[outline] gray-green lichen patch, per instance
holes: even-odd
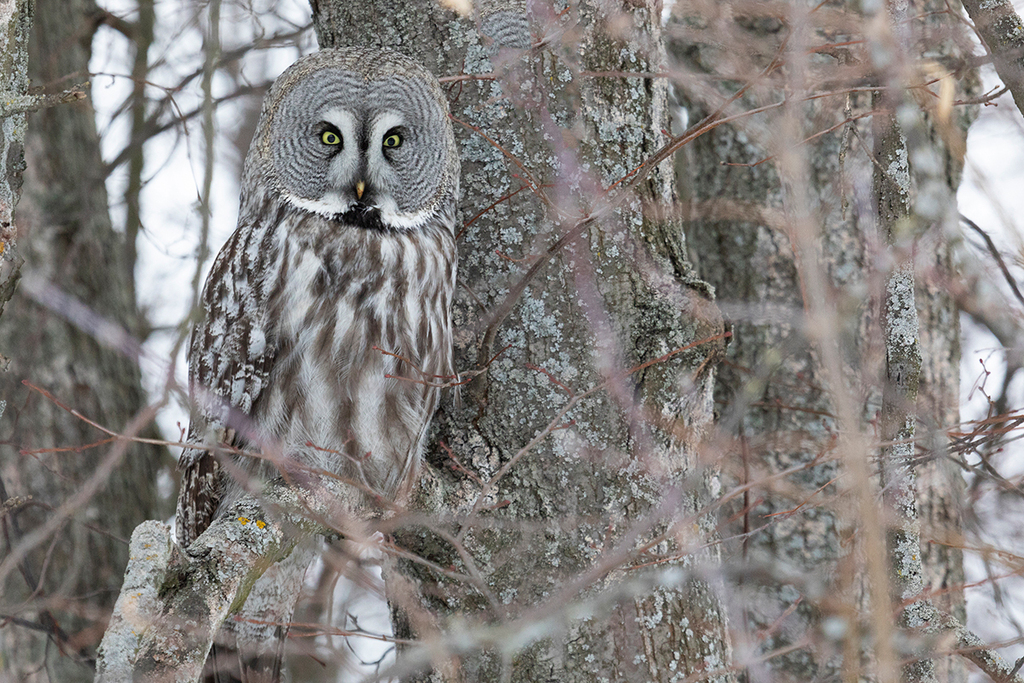
[[[894,271],[888,282],[886,304],[886,313],[887,345],[890,349],[889,353],[898,353],[897,349],[913,346],[917,343],[919,331],[919,323],[916,305],[914,272],[912,266],[903,266]]]
[[[133,533],[129,546],[129,561],[121,591],[109,624],[98,652],[98,670],[107,672],[106,676],[98,679],[105,681],[131,680],[133,662],[138,653],[142,638],[159,609],[158,587],[162,585],[164,575],[170,562],[174,545],[167,526],[155,521],[142,523]]]
[[[447,19],[433,27],[444,49],[424,39],[418,49],[437,63],[439,75],[482,74],[493,80],[462,80],[450,86],[452,116],[479,130],[455,124],[463,162],[461,211],[469,224],[460,238],[460,294],[455,306],[457,356],[460,370],[491,360],[485,375],[463,389],[462,405],[444,401],[435,434],[474,477],[454,467],[444,447],[431,447],[428,499],[465,552],[421,528],[407,535],[407,547],[443,567],[465,568],[470,557],[486,580],[486,591],[408,562],[399,571],[423,584],[422,603],[457,627],[464,619],[503,620],[561,599],[572,609],[599,590],[616,588],[632,575],[602,575],[599,567],[623,545],[631,552],[670,528],[671,520],[698,507],[690,491],[677,491],[693,458],[689,442],[641,425],[647,415],[697,431],[710,417],[710,375],[690,376],[711,351],[699,348],[624,378],[619,371],[688,344],[715,325],[691,320],[695,306],[681,292],[699,291],[678,281],[687,268],[680,224],[646,219],[639,198],[608,208],[606,190],[640,165],[663,141],[664,87],[637,75],[661,70],[656,19],[645,6],[622,9],[636,28],[606,36],[601,7],[584,2],[532,29],[539,46],[521,53],[502,52],[478,38],[469,23]],[[614,646],[614,633],[636,615],[630,594],[615,609],[581,616],[569,629],[518,634],[507,642],[522,648],[510,656],[515,680],[644,680],[614,674],[642,648],[638,643],[625,658]],[[590,212],[601,212],[584,234],[546,261],[498,325],[492,348],[479,349],[491,313],[501,306],[539,256]],[[689,618],[689,593],[668,588],[658,593],[666,618],[656,625],[656,641],[668,640],[679,619]],[[672,642],[673,656],[647,661],[639,672],[661,667],[664,680],[704,666],[701,657]],[[469,680],[497,680],[502,660],[486,653],[461,660]],[[415,25],[403,10],[374,29],[376,17],[361,17],[362,33],[345,37],[349,42]],[[651,175],[642,200],[672,201],[672,179],[661,170]],[[599,576],[576,594],[564,595],[576,576]],[[489,489],[475,479],[487,481],[515,456],[515,465]],[[670,554],[679,548],[672,534],[651,551]],[[672,281],[680,299],[656,282],[651,267]],[[707,633],[721,652],[723,632],[708,622]],[[597,388],[564,415],[559,414],[574,397]],[[645,252],[667,250],[670,242],[674,253],[643,259]],[[538,436],[544,437],[527,453],[520,450]],[[693,648],[703,637],[690,625]],[[419,43],[422,30],[405,37]]]

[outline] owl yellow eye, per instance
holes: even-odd
[[[324,144],[333,146],[341,144],[341,137],[336,132],[329,130],[325,130],[321,135],[321,140]]]
[[[402,139],[400,135],[396,133],[393,133],[386,136],[383,141],[383,146],[386,148],[395,148],[399,147],[402,143]]]

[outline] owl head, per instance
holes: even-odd
[[[256,188],[263,192],[243,191],[242,211],[258,211],[267,193],[289,205],[355,226],[411,231],[454,203],[458,194],[459,162],[446,101],[436,77],[409,58],[387,50],[347,48],[324,50],[301,58],[279,77],[268,92],[246,161],[243,188]]]

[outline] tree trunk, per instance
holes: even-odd
[[[650,76],[664,67],[660,23],[654,2],[609,7],[586,1],[563,12],[517,3],[475,3],[475,22],[427,0],[400,5],[389,2],[356,5],[338,0],[314,0],[314,20],[321,46],[371,45],[396,49],[416,58],[448,83],[463,161],[461,205],[466,226],[460,237],[460,295],[456,304],[457,364],[466,378],[483,371],[461,390],[461,406],[450,393],[440,412],[415,503],[437,522],[395,520],[395,542],[411,554],[387,571],[388,595],[400,618],[399,633],[428,643],[399,657],[410,669],[430,659],[434,672],[417,674],[423,680],[514,681],[675,680],[697,671],[714,672],[731,664],[724,613],[708,575],[718,551],[704,549],[712,524],[702,515],[712,469],[699,458],[699,446],[710,421],[714,359],[722,346],[720,318],[688,266],[681,226],[663,210],[675,200],[671,169],[665,164],[649,169],[642,165],[667,139],[666,81]],[[684,351],[628,375],[625,370],[693,344]],[[640,182],[632,189],[629,174],[642,167]]]
[[[4,619],[0,639],[2,678],[14,680],[91,680],[93,655],[122,580],[131,531],[140,521],[158,515],[155,480],[160,450],[108,440],[107,436],[22,382],[43,388],[66,405],[109,429],[140,432],[150,418],[133,419],[147,404],[140,383],[136,344],[122,330],[140,330],[123,237],[111,229],[93,109],[87,101],[46,108],[30,118],[26,152],[28,172],[17,224],[26,280],[0,321],[0,351],[11,358],[8,370],[0,376],[0,395],[8,404],[1,421],[0,472],[6,503],[16,499],[4,521],[6,552],[0,570]],[[32,77],[35,84],[58,90],[86,81],[96,6],[87,0],[39,0],[30,48]]]
[[[20,277],[21,260],[16,253],[15,209],[20,198],[23,181],[27,106],[30,101],[28,94],[28,44],[33,20],[34,0],[21,0],[13,3],[6,3],[0,31],[0,59],[5,67],[0,70],[0,89],[7,103],[21,101],[22,106],[8,107],[0,113],[0,157],[3,161],[0,170],[0,315],[13,295]],[[0,411],[6,408],[5,404],[0,403]],[[4,362],[0,351],[0,362]]]
[[[686,232],[699,275],[713,285],[734,334],[716,389],[723,431],[737,440],[727,481],[740,484],[762,480],[732,509],[739,515],[729,532],[743,539],[729,546],[724,563],[764,563],[788,567],[804,582],[762,583],[741,589],[733,617],[743,641],[762,652],[780,651],[767,665],[783,680],[854,680],[860,671],[860,637],[875,633],[878,619],[892,619],[887,609],[858,623],[858,610],[867,605],[869,555],[863,505],[858,509],[851,470],[842,456],[839,393],[855,403],[861,423],[853,428],[868,437],[881,404],[883,379],[880,315],[886,264],[908,257],[878,241],[871,180],[879,165],[873,163],[870,92],[844,94],[848,78],[857,86],[855,68],[867,69],[866,81],[889,86],[886,73],[845,40],[878,40],[877,25],[829,3],[806,15],[795,2],[785,23],[776,16],[705,7],[706,14],[679,5],[668,27],[680,102],[693,122],[718,109],[744,82],[755,84],[722,113],[729,116],[789,98],[788,106],[718,127],[689,146],[676,166],[690,206]],[[938,608],[964,621],[962,556],[959,550],[962,479],[945,455],[949,443],[945,433],[958,419],[959,328],[957,311],[945,283],[952,275],[946,235],[956,221],[955,198],[963,152],[958,145],[974,112],[956,106],[948,123],[928,116],[929,149],[939,153],[942,185],[934,221],[903,245],[914,261],[922,359],[916,455],[931,454],[916,466],[925,587],[935,591]],[[917,2],[910,9],[912,33],[909,55],[956,65],[964,55],[962,28],[941,3]],[[829,380],[812,301],[825,296],[839,326],[826,333],[842,350],[842,383]],[[941,652],[934,662],[938,681],[963,681],[966,675],[962,659]],[[797,254],[814,251],[827,278],[823,291],[815,291]],[[785,154],[801,154],[806,173],[788,188],[779,174]],[[809,243],[796,227],[798,196],[805,196],[815,235]],[[977,94],[976,73],[957,71],[956,98]],[[728,86],[715,91],[705,74],[729,75]],[[860,453],[874,474],[877,451]],[[806,102],[800,96],[831,91],[838,94]],[[770,481],[767,477],[803,465],[807,468]],[[922,192],[921,172],[912,162],[910,171]],[[721,45],[743,45],[744,50],[724,51]],[[785,69],[770,67],[776,57],[785,62]],[[897,97],[909,97],[903,81]],[[779,134],[792,124],[796,134]],[[865,500],[877,500],[874,488]]]

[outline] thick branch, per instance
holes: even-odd
[[[45,108],[82,100],[87,97],[86,90],[90,84],[86,82],[75,86],[70,89],[54,94],[21,94],[4,91],[0,91],[0,119],[19,114],[24,114]]]
[[[977,635],[967,629],[951,616],[948,616],[946,625],[953,630],[956,635],[958,648],[963,656],[974,664],[996,683],[1024,683],[1024,679],[1017,672],[1017,667],[1011,665],[994,650],[988,649]]]
[[[922,601],[919,614],[929,622],[930,626],[924,629],[924,633],[931,635],[953,634],[958,653],[976,666],[996,683],[1024,683],[1024,679],[1017,674],[1017,669],[1000,656],[995,649],[991,649],[976,635],[951,615],[942,613],[935,609],[930,601]]]
[[[322,501],[331,501],[331,496],[301,492],[285,486],[275,487],[259,500],[246,495],[183,552],[171,539],[169,529],[162,523],[147,520],[133,532],[125,580],[99,651],[96,681],[168,681],[183,682],[198,681],[215,635],[226,617],[243,603],[253,585],[267,568],[286,557],[302,537],[323,530],[320,525],[310,522],[309,509],[323,510]]]
[[[1024,113],[1024,25],[1016,13],[1010,0],[964,0],[963,4],[975,26],[979,35],[987,46],[992,55],[995,68],[1000,78],[1010,91],[1019,110]]]

